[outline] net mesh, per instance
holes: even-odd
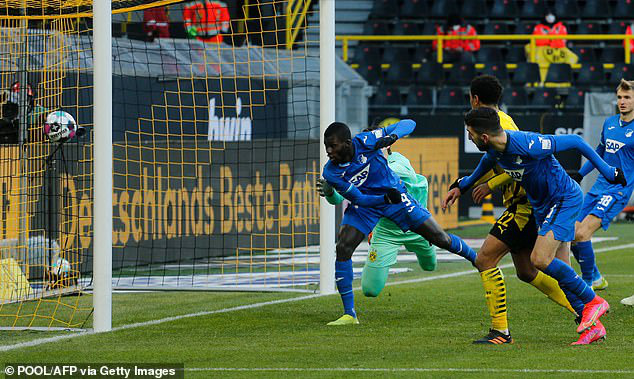
[[[83,326],[92,308],[83,294],[83,286],[79,283],[91,276],[85,268],[92,236],[90,215],[92,210],[90,135],[62,143],[49,141],[43,132],[43,124],[48,113],[55,110],[63,110],[76,117],[90,129],[90,117],[82,117],[90,103],[86,98],[82,106],[80,100],[86,91],[77,81],[88,73],[79,56],[90,50],[90,44],[77,43],[89,30],[78,29],[79,21],[65,18],[36,22],[24,19],[0,19],[0,188],[2,216],[0,231],[0,327],[51,327],[74,328]],[[5,3],[5,9],[9,9],[14,3]]]

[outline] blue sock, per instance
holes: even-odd
[[[593,272],[592,279],[593,282],[600,279],[602,276],[602,274],[600,273],[596,264],[596,259]]]
[[[463,257],[475,265],[476,253],[473,249],[468,246],[461,238],[457,236],[452,234],[448,234],[451,239],[451,245],[449,251],[462,257]]]
[[[568,290],[563,288],[562,289],[567,299],[579,317],[580,316],[581,316],[583,311],[584,305],[584,303],[575,295]]]
[[[354,310],[354,297],[352,285],[353,279],[353,268],[351,259],[344,261],[335,261],[335,277],[338,291],[340,294],[344,308],[344,313],[356,317],[356,314]]]
[[[586,304],[596,297],[594,292],[576,273],[571,267],[561,260],[555,257],[553,260],[543,272],[557,280],[562,290],[568,291],[580,299],[585,304]]]
[[[582,274],[582,278],[587,285],[591,286],[592,285],[594,270],[595,272],[595,257],[591,241],[582,241],[584,242],[579,242],[572,248],[573,254],[577,260],[580,266]]]

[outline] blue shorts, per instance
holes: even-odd
[[[405,193],[408,201],[404,201],[398,204],[386,204],[371,208],[367,208],[351,204],[346,208],[341,225],[349,225],[354,227],[366,235],[371,232],[381,217],[385,217],[390,219],[404,231],[415,229],[428,219],[431,215],[429,211],[420,205],[421,204],[408,193]]]
[[[604,230],[607,230],[613,219],[624,209],[628,202],[629,198],[625,193],[617,191],[608,191],[598,194],[587,193],[585,197],[582,209],[577,221],[582,222],[585,217],[589,215],[595,216],[601,220],[601,225]]]
[[[575,223],[581,210],[583,197],[581,190],[566,195],[562,198],[555,200],[538,210],[534,210],[539,235],[543,236],[552,230],[554,235],[555,240],[563,242],[573,241],[575,238]]]

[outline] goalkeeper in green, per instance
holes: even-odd
[[[369,252],[362,273],[362,289],[365,296],[372,297],[377,297],[384,287],[388,277],[389,268],[397,262],[398,251],[402,245],[409,251],[415,253],[420,267],[426,271],[435,271],[437,263],[435,247],[418,234],[411,231],[403,232],[399,226],[387,218],[383,217],[379,221],[369,236],[370,242]],[[389,148],[386,148],[388,165],[400,178],[406,187],[408,192],[426,208],[428,193],[428,183],[425,177],[415,172],[407,158],[401,154],[394,152]],[[317,180],[317,188],[321,196],[325,197],[330,204],[336,205],[341,203],[344,198],[331,187],[323,178]]]

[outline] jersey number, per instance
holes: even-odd
[[[613,198],[612,196],[608,195],[603,195],[601,199],[600,199],[598,203],[602,206],[604,207],[608,207],[611,202]]]

